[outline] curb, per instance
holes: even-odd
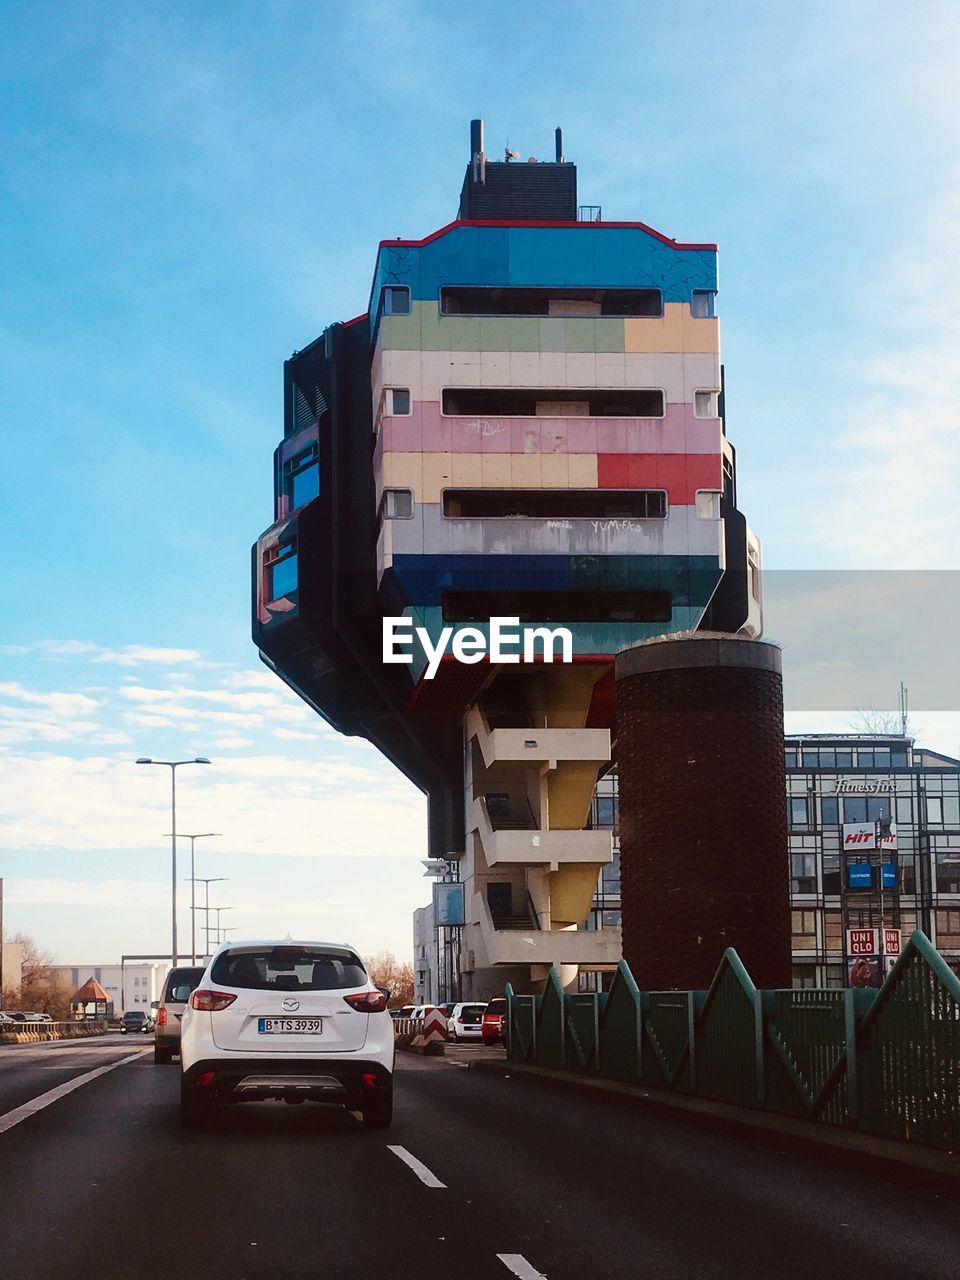
[[[517,1079],[566,1092],[572,1092],[628,1103],[641,1109],[658,1112],[743,1136],[748,1134],[763,1142],[786,1146],[801,1154],[828,1155],[832,1162],[860,1172],[921,1186],[960,1199],[960,1157],[945,1150],[845,1129],[828,1128],[813,1121],[780,1116],[711,1100],[682,1097],[610,1080],[580,1076],[558,1070],[504,1061],[479,1060],[469,1063],[469,1070]]]

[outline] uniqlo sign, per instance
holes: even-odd
[[[843,828],[843,845],[845,849],[862,850],[868,850],[876,848],[876,827],[874,823],[844,823]]]
[[[847,952],[849,956],[875,956],[879,954],[880,948],[879,929],[874,928],[847,929]]]
[[[901,951],[901,930],[893,928],[884,928],[884,953],[888,956],[899,956]]]

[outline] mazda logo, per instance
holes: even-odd
[[[287,1012],[294,1012],[300,1008],[300,1001],[294,998],[285,998],[282,1002],[282,1009]]]

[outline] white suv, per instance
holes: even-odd
[[[214,953],[184,1013],[181,1031],[181,1122],[187,1127],[201,1127],[212,1104],[278,1098],[292,1104],[308,1100],[336,1104],[361,1112],[365,1127],[385,1130],[391,1123],[394,1056],[394,1024],[386,1010],[386,995],[371,982],[358,955],[349,945],[318,942],[297,942],[290,940],[225,943]]]

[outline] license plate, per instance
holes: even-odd
[[[322,1033],[322,1019],[318,1017],[285,1018],[274,1018],[260,1017],[258,1021],[258,1034],[307,1034],[318,1035]]]

